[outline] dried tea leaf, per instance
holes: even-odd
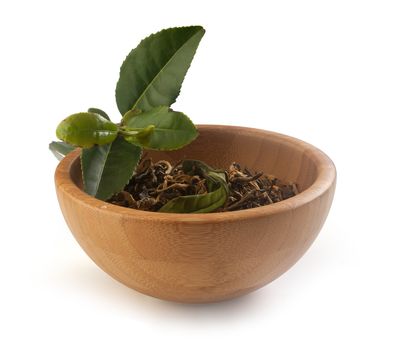
[[[205,177],[211,177],[217,181],[221,181],[226,184],[227,182],[226,174],[224,170],[216,169],[213,168],[209,166],[205,163],[201,161],[197,160],[193,160],[187,159],[182,162],[182,168],[186,174],[197,174],[201,175]]]
[[[164,205],[160,210],[160,212],[189,213],[207,213],[215,210],[222,206],[226,201],[229,193],[226,181],[225,172],[213,169],[203,162],[195,160],[184,160],[182,163],[182,169],[184,173],[191,176],[194,175],[198,175],[202,177],[206,180],[208,193],[179,197],[173,199]]]
[[[144,158],[138,165],[134,175],[125,187],[124,191],[112,197],[109,201],[114,204],[141,210],[185,213],[220,212],[254,208],[274,203],[293,196],[298,193],[296,184],[284,182],[271,175],[265,175],[261,172],[253,174],[247,168],[243,169],[236,163],[232,163],[227,171],[215,169],[198,160],[184,160],[172,166],[168,161],[162,160],[155,163],[149,158]]]

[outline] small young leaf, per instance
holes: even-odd
[[[143,40],[126,58],[121,67],[119,79],[116,88],[116,100],[119,111],[123,115],[128,111],[135,108],[139,108],[145,111],[161,105],[170,105],[175,102],[180,90],[183,81],[200,41],[206,31],[201,26],[192,26],[190,27],[170,28],[151,35]]]
[[[110,143],[116,138],[118,131],[118,126],[98,114],[94,113],[83,112],[71,115],[62,121],[58,126],[56,132],[56,136],[60,139],[72,145],[86,148],[91,147],[96,144],[99,145]]]
[[[49,149],[51,150],[54,155],[59,161],[63,159],[66,154],[67,156],[67,154],[75,149],[75,147],[66,143],[62,141],[52,141],[49,145]]]
[[[207,213],[215,210],[222,206],[226,202],[227,196],[227,192],[224,185],[221,183],[219,183],[218,188],[210,192],[205,194],[184,196],[178,197],[171,200],[161,207],[159,211],[169,213]]]
[[[112,143],[100,146],[95,146],[89,149],[82,149],[81,161],[84,187],[85,192],[102,200],[106,200],[116,193],[122,190],[132,176],[135,168],[141,156],[142,151],[139,146],[126,142],[123,138],[119,137]]]
[[[132,134],[128,136],[124,136],[125,140],[128,142],[136,144],[141,145],[145,143],[148,143],[148,140],[151,134],[155,129],[155,125],[150,125],[145,128],[139,131],[127,131],[127,133]]]
[[[95,113],[100,115],[106,119],[110,121],[110,119],[108,115],[103,111],[97,108],[92,107],[88,109],[88,112],[91,113]]]
[[[137,144],[146,148],[158,150],[173,150],[181,148],[195,139],[198,134],[197,129],[188,117],[182,113],[170,110],[169,107],[161,106],[146,112],[143,112],[130,118],[127,112],[123,119],[125,130],[129,129],[138,131],[150,127],[149,131],[139,137],[137,134],[126,139],[130,142]]]

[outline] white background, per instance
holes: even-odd
[[[393,9],[391,1],[201,1],[1,1],[0,22],[1,201],[0,266],[0,349],[362,349],[392,349],[393,279],[393,201],[392,131],[393,93]],[[245,297],[212,305],[182,305],[158,300],[130,290],[113,280],[95,266],[76,243],[63,220],[55,195],[53,175],[57,162],[47,149],[48,142],[52,140],[57,123],[65,116],[94,106],[106,110],[115,121],[119,117],[113,95],[119,68],[125,56],[146,35],[166,27],[201,24],[207,30],[174,108],[185,112],[197,123],[233,124],[268,129],[291,135],[309,142],[325,151],[336,164],[338,172],[337,192],[330,215],[316,242],[301,260],[283,276],[264,288]]]

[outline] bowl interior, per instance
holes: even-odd
[[[147,155],[155,161],[162,159],[175,163],[182,159],[196,159],[201,160],[214,167],[226,169],[232,162],[236,162],[252,171],[263,171],[267,174],[271,174],[285,181],[295,182],[298,186],[299,191],[303,191],[312,185],[318,175],[317,160],[314,153],[307,151],[309,145],[299,140],[284,135],[256,129],[222,126],[206,126],[202,125],[198,127],[200,134],[196,140],[189,145],[177,151],[146,151]],[[71,176],[74,182],[82,189],[82,186],[79,158],[71,167]]]

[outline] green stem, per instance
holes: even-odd
[[[129,128],[125,129],[123,128],[119,128],[119,134],[126,136],[133,136],[137,134],[138,134],[139,131],[143,129],[144,128]]]
[[[155,126],[154,125],[150,125],[147,127],[142,128],[138,128],[124,127],[124,126],[119,128],[119,134],[121,134],[124,136],[134,136],[138,134],[142,135],[141,136],[146,133],[149,134]]]

